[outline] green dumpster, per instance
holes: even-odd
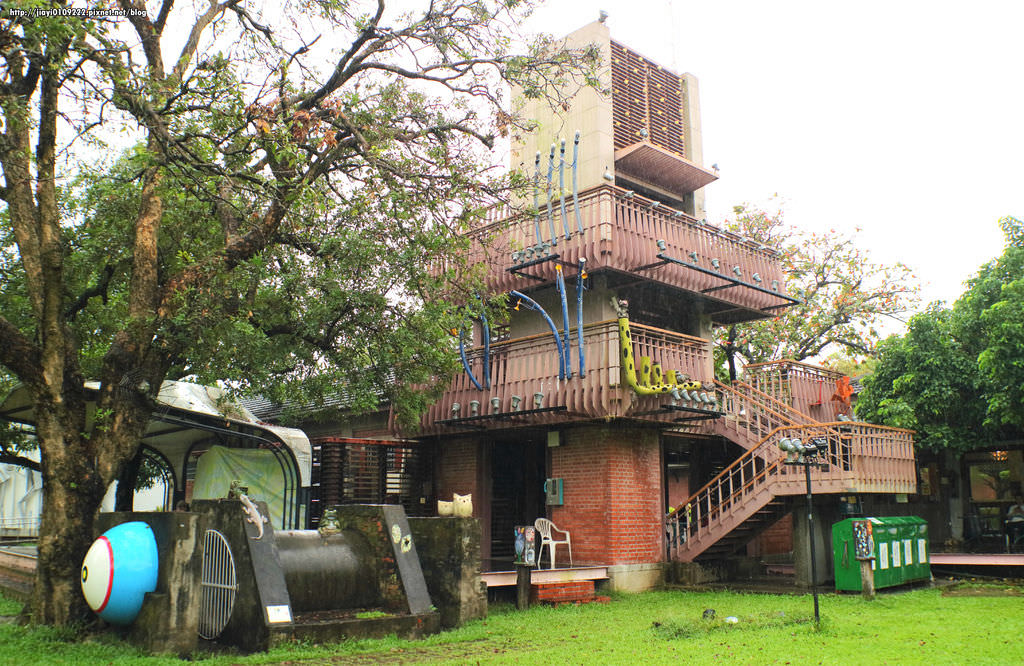
[[[902,542],[904,577],[905,582],[931,579],[930,562],[928,544],[928,531],[926,521],[916,516],[903,517],[898,528],[900,538]]]
[[[860,561],[870,553],[875,589],[894,586],[913,581],[931,579],[929,562],[927,526],[925,521],[917,517],[879,517],[845,519],[834,524],[832,528],[836,589],[840,591],[860,591],[862,587]]]

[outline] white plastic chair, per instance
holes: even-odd
[[[564,544],[568,546],[570,559],[570,566],[572,566],[572,552],[570,535],[568,531],[559,529],[549,520],[545,518],[539,518],[535,520],[535,527],[537,531],[541,536],[541,544],[538,555],[537,561],[538,567],[541,567],[544,546],[548,546],[551,562],[551,569],[555,569],[556,551],[556,545]],[[556,532],[565,537],[555,539],[552,534]]]

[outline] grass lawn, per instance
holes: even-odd
[[[327,646],[292,645],[265,654],[196,656],[200,664],[235,664],[518,663],[529,664],[844,664],[1024,664],[1024,598],[1006,594],[1003,585],[990,584],[965,590],[963,596],[945,596],[937,588],[884,593],[870,603],[855,595],[821,595],[821,629],[809,622],[813,612],[811,597],[709,592],[666,591],[614,596],[610,604],[535,608],[521,613],[508,606],[494,607],[486,619],[421,641],[382,640],[349,642]],[[65,632],[0,624],[0,664],[182,664],[174,658],[147,658],[108,634],[78,639]],[[707,608],[715,609],[715,619],[702,619]],[[0,612],[11,612],[11,605],[0,602]]]

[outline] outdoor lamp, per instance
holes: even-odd
[[[667,250],[667,245],[666,241],[662,239],[657,239],[656,244],[658,249],[663,252]]]
[[[784,438],[778,442],[777,446],[786,453],[786,459],[788,463],[794,460],[796,456],[796,451],[790,439],[788,438]]]
[[[814,600],[814,616],[816,625],[820,624],[819,604],[817,586],[817,575],[816,554],[814,534],[814,516],[810,470],[812,466],[826,470],[829,465],[821,463],[817,460],[818,453],[827,451],[828,440],[824,437],[817,437],[809,440],[805,445],[799,438],[782,438],[777,444],[778,448],[788,453],[784,464],[800,466],[804,468],[807,504],[808,541],[810,548],[810,578],[812,592]]]

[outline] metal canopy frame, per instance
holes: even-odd
[[[466,425],[482,429],[486,427],[478,422],[505,419],[510,419],[514,417],[545,413],[567,412],[568,408],[564,405],[550,407],[516,411],[510,412],[504,412],[451,419],[440,420],[435,422],[435,424],[449,426]]]
[[[543,282],[547,281],[547,278],[540,276],[524,272],[524,269],[553,261],[558,261],[561,254],[555,253],[550,255],[515,265],[507,269],[507,272],[524,277]]]
[[[798,299],[782,294],[718,272],[670,256],[663,252],[659,252],[656,256],[660,261],[637,267],[634,271],[640,271],[663,266],[670,263],[694,270],[725,281],[727,284],[704,289],[699,293],[706,294],[725,289],[740,287],[752,290],[780,299],[786,302],[777,305],[761,308],[760,311],[765,312],[803,303]]]
[[[674,422],[684,422],[708,420],[723,417],[726,413],[722,411],[701,409],[676,405],[663,405],[662,410],[671,411],[685,412],[692,415],[673,419]]]

